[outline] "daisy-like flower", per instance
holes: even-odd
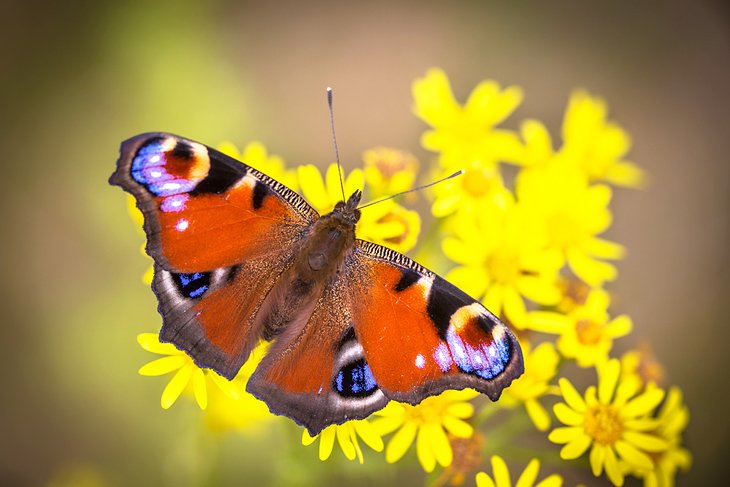
[[[384,445],[381,435],[368,419],[349,421],[343,424],[329,426],[313,437],[309,435],[308,431],[305,428],[302,435],[302,444],[305,446],[311,445],[319,437],[319,457],[321,461],[327,460],[333,451],[336,438],[339,445],[346,458],[351,461],[357,458],[360,464],[364,464],[364,458],[362,450],[359,443],[358,437],[369,447],[377,452],[382,452]]]
[[[161,398],[161,408],[168,409],[173,405],[186,388],[191,388],[198,406],[202,409],[206,409],[208,402],[208,391],[210,382],[228,396],[237,400],[244,392],[245,384],[240,380],[229,381],[211,370],[199,368],[187,354],[169,343],[161,343],[157,333],[142,333],[137,336],[138,343],[146,351],[165,356],[146,364],[139,369],[139,374],[145,376],[159,376],[175,372],[164,389]]]
[[[485,306],[497,315],[504,314],[517,328],[525,328],[527,314],[524,298],[546,306],[556,304],[561,296],[557,283],[558,273],[563,261],[559,251],[544,248],[545,239],[520,206],[510,202],[507,206],[495,205],[484,207],[480,217],[475,219],[470,215],[461,215],[453,225],[455,236],[444,239],[442,246],[445,256],[460,265],[447,274],[445,278],[477,299],[481,299]]]
[[[427,472],[433,472],[437,463],[443,467],[449,466],[453,460],[453,451],[446,432],[458,438],[469,438],[474,432],[473,426],[463,420],[472,417],[474,409],[469,400],[480,394],[470,388],[460,391],[448,390],[437,396],[428,397],[417,406],[391,401],[384,409],[374,414],[381,416],[372,423],[383,436],[397,430],[389,441],[386,450],[386,461],[392,464],[402,458],[415,440],[417,457],[423,469]]]
[[[357,237],[382,245],[390,247],[397,251],[404,252],[415,246],[420,228],[420,218],[417,212],[407,210],[390,199],[362,210],[360,219],[357,224]],[[342,189],[336,164],[331,164],[326,171],[324,179],[318,168],[313,165],[298,166],[298,173],[303,195],[320,214],[331,212],[337,202],[342,201]],[[355,190],[364,190],[364,171],[355,168],[344,180],[345,199],[349,197]]]
[[[643,478],[645,487],[673,487],[676,474],[678,470],[686,472],[690,469],[692,462],[691,452],[681,446],[681,436],[689,421],[689,410],[683,402],[681,390],[677,387],[672,387],[667,394],[667,398],[657,414],[658,426],[654,433],[667,440],[670,446],[667,450],[654,453],[652,457],[654,461],[654,468],[650,470],[632,469],[632,473],[638,477]]]
[[[259,142],[254,141],[249,143],[244,147],[243,151],[239,151],[236,145],[230,142],[223,142],[218,146],[218,150],[260,171],[283,184],[294,191],[298,190],[297,174],[295,169],[287,169],[283,160],[279,155],[269,155],[264,145]]]
[[[439,153],[439,159],[443,168],[455,170],[460,169],[462,165],[477,162],[487,168],[494,167],[500,160],[515,161],[521,148],[517,134],[511,131],[494,128],[513,112],[522,100],[522,90],[514,85],[503,89],[494,81],[489,80],[481,82],[476,86],[463,106],[456,101],[446,74],[441,69],[430,69],[423,78],[418,79],[413,83],[414,113],[433,128],[422,135],[421,142],[424,148]]]
[[[525,372],[511,384],[509,388],[505,389],[497,405],[505,407],[513,407],[523,404],[531,420],[538,430],[545,431],[550,427],[551,419],[549,414],[538,400],[551,390],[550,382],[556,375],[559,357],[552,342],[543,342],[533,350],[528,341],[521,341],[525,367]]]
[[[567,379],[561,377],[559,384],[564,402],[556,404],[553,409],[558,420],[567,426],[554,429],[549,436],[550,441],[564,445],[560,452],[561,459],[570,460],[580,457],[590,448],[589,459],[594,476],[599,477],[605,469],[608,478],[616,487],[624,484],[624,473],[619,463],[619,459],[636,469],[652,470],[655,466],[650,454],[667,450],[669,443],[659,436],[650,432],[657,423],[648,417],[663,399],[665,391],[655,387],[637,395],[640,386],[634,381],[619,381],[620,365],[618,359],[611,359],[598,367],[598,386],[590,386],[582,397]]]
[[[624,159],[631,146],[631,139],[627,132],[613,122],[607,120],[607,107],[605,101],[582,91],[577,91],[572,94],[565,114],[562,130],[563,145],[560,151],[567,163],[576,165],[587,175],[590,181],[605,181],[620,186],[639,188],[646,179],[644,172],[635,164]]]
[[[530,313],[528,328],[540,332],[560,334],[557,344],[559,350],[564,357],[576,360],[577,364],[582,367],[590,367],[606,360],[616,338],[623,337],[631,332],[633,325],[629,316],[623,314],[611,320],[607,310],[610,303],[609,295],[605,290],[594,289],[589,294],[584,305],[575,308],[566,314],[544,311],[537,311]]]
[[[521,206],[529,213],[532,221],[541,223],[547,236],[547,244],[549,248],[559,250],[563,255],[571,269],[577,276],[593,287],[600,286],[603,282],[615,279],[617,275],[616,267],[601,259],[621,259],[624,254],[624,248],[620,245],[597,237],[608,228],[612,221],[612,215],[608,207],[612,194],[611,189],[605,185],[589,185],[587,179],[575,169],[570,169],[558,163],[541,169],[521,171],[517,178],[516,193]]]
[[[370,190],[370,197],[375,198],[387,197],[411,189],[414,185],[419,164],[415,156],[407,152],[392,148],[384,147],[377,147],[363,152],[364,172],[365,180]]]
[[[484,472],[479,472],[476,476],[476,483],[477,487],[512,487],[512,483],[506,462],[499,456],[494,455],[491,459],[493,478],[488,475]],[[540,467],[540,463],[538,459],[532,459],[524,470],[520,475],[515,485],[517,487],[558,487],[562,486],[563,480],[561,476],[554,474],[536,483]]]

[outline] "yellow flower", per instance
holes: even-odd
[[[564,445],[560,452],[561,459],[570,460],[578,458],[591,448],[589,459],[594,476],[599,477],[604,469],[609,480],[616,486],[623,486],[624,474],[619,464],[619,458],[633,467],[641,469],[654,469],[654,463],[648,452],[653,453],[667,450],[669,443],[659,436],[648,432],[657,422],[647,417],[664,398],[664,390],[654,387],[638,395],[639,385],[636,381],[619,381],[620,365],[618,360],[612,359],[598,367],[598,386],[590,386],[582,398],[568,379],[561,378],[559,384],[564,402],[556,404],[553,409],[558,420],[567,426],[554,429],[549,436],[550,441]]]
[[[443,168],[457,170],[476,161],[486,168],[494,167],[500,160],[513,161],[518,156],[521,146],[515,132],[494,128],[513,112],[522,100],[522,90],[514,85],[503,90],[495,81],[488,80],[480,83],[473,90],[464,106],[460,105],[454,97],[448,78],[442,70],[434,68],[429,70],[423,78],[418,79],[413,83],[414,113],[433,128],[422,135],[421,142],[425,148],[439,153],[439,159]]]
[[[361,217],[357,225],[357,237],[404,252],[414,247],[420,230],[420,218],[416,211],[406,210],[392,200],[388,200],[368,207],[362,210]],[[312,206],[321,214],[331,212],[337,202],[342,201],[342,190],[336,164],[331,164],[327,169],[324,180],[316,166],[312,165],[298,166],[298,172],[302,193]],[[345,178],[344,185],[346,199],[356,190],[364,190],[364,174],[362,170],[356,168]]]
[[[381,435],[367,419],[363,420],[352,420],[340,425],[332,425],[327,427],[314,437],[310,436],[306,428],[303,432],[302,437],[302,444],[306,446],[311,445],[318,437],[320,441],[319,446],[319,457],[321,461],[327,460],[333,451],[335,439],[336,438],[345,456],[351,461],[357,458],[360,464],[364,463],[363,453],[359,443],[358,436],[368,446],[376,452],[382,452],[384,445]]]
[[[145,376],[160,376],[176,371],[163,391],[161,398],[161,405],[163,409],[167,409],[173,405],[186,388],[191,387],[198,406],[202,409],[206,409],[208,402],[208,391],[210,382],[231,398],[236,399],[244,392],[245,385],[239,380],[229,381],[211,370],[199,368],[187,354],[169,343],[161,343],[157,333],[142,333],[137,336],[137,341],[144,350],[165,356],[148,363],[139,369],[139,374]]]
[[[548,247],[562,252],[572,271],[580,278],[592,286],[598,286],[606,281],[616,279],[617,272],[614,266],[600,259],[618,259],[624,256],[624,249],[621,245],[596,237],[611,225],[612,215],[608,207],[612,193],[610,187],[603,185],[589,185],[586,179],[575,170],[567,169],[561,165],[551,165],[541,169],[524,170],[518,175],[516,188],[518,201],[529,212],[531,220],[542,224],[546,233]]]
[[[523,209],[517,204],[509,203],[505,206],[493,205],[483,208],[480,217],[476,218],[470,215],[462,215],[453,224],[455,236],[444,239],[442,246],[445,256],[460,265],[447,273],[446,278],[476,299],[481,299],[485,306],[497,315],[504,314],[517,328],[524,328],[527,316],[524,298],[545,305],[557,304],[561,296],[557,283],[558,272],[563,263],[559,251],[544,249],[545,238],[536,229]]]
[[[657,414],[658,425],[654,433],[667,440],[670,446],[667,450],[654,453],[653,458],[655,464],[653,469],[630,469],[631,473],[644,480],[645,487],[673,487],[677,470],[688,471],[692,463],[692,457],[690,452],[681,446],[681,436],[689,421],[689,410],[683,403],[681,390],[677,387],[672,387],[668,392],[666,400]]]
[[[545,431],[550,427],[551,417],[538,400],[550,391],[550,381],[555,377],[559,360],[559,356],[553,344],[549,342],[540,343],[533,351],[530,344],[525,340],[521,340],[522,349],[525,366],[525,373],[512,383],[509,388],[505,389],[502,396],[497,404],[506,407],[514,407],[523,403],[534,425],[541,431]]]
[[[547,311],[534,311],[530,315],[528,328],[540,332],[560,334],[557,344],[560,353],[567,358],[575,359],[578,365],[582,367],[589,367],[606,360],[613,344],[614,339],[629,334],[633,326],[630,318],[626,315],[621,315],[611,320],[607,311],[610,302],[608,293],[604,290],[594,289],[589,294],[584,305],[575,308],[566,315]]]
[[[491,461],[494,480],[484,472],[479,472],[476,476],[476,483],[477,487],[512,487],[512,484],[508,468],[504,460],[499,456],[496,455],[491,457]],[[563,480],[561,476],[554,474],[535,484],[539,472],[540,464],[539,459],[532,459],[517,480],[516,487],[558,487],[562,486]]]
[[[392,148],[382,147],[377,147],[363,152],[364,172],[365,180],[370,189],[370,197],[374,199],[393,195],[411,189],[414,185],[419,164],[415,156],[407,152]]]
[[[637,165],[624,159],[631,146],[630,136],[618,125],[607,120],[607,108],[604,100],[594,97],[583,91],[575,91],[572,95],[565,113],[562,131],[563,144],[560,153],[567,163],[576,165],[587,175],[590,181],[605,181],[619,186],[639,187],[645,182],[645,174]]]
[[[249,433],[262,432],[262,427],[280,416],[276,416],[270,413],[266,404],[245,391],[245,386],[247,381],[253,373],[265,355],[268,344],[262,343],[253,350],[250,357],[244,364],[234,380],[240,392],[234,396],[227,393],[225,389],[218,387],[208,388],[209,397],[208,406],[205,412],[205,424],[212,431],[216,433],[223,433],[229,431],[235,431]],[[209,370],[210,375],[215,373]]]
[[[474,410],[473,405],[467,401],[479,395],[476,391],[469,389],[459,391],[448,390],[437,396],[428,397],[416,406],[391,401],[385,408],[374,414],[381,416],[372,423],[382,435],[398,430],[389,441],[386,450],[386,461],[392,464],[402,458],[415,439],[417,457],[425,472],[433,472],[437,463],[443,467],[449,466],[453,460],[453,452],[446,432],[458,438],[468,438],[474,433],[473,427],[463,420],[472,417]]]
[[[254,141],[245,146],[242,152],[239,152],[237,147],[232,142],[223,142],[218,146],[218,150],[260,171],[283,184],[294,191],[298,191],[298,184],[296,170],[292,169],[286,169],[283,159],[277,155],[269,155],[264,145],[259,142]]]

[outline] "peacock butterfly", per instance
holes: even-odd
[[[474,388],[496,401],[504,388],[524,372],[521,349],[511,330],[481,304],[434,273],[392,249],[355,238],[355,230],[360,214],[360,190],[337,204],[331,213],[321,216],[298,194],[261,172],[210,147],[168,133],[146,133],[122,142],[117,168],[109,182],[132,194],[143,214],[148,254],[155,260],[153,286],[163,320],[160,339],[188,353],[197,364],[232,380],[260,339],[273,342],[248,383],[246,390],[266,403],[273,413],[285,415],[307,428],[313,436],[327,426],[369,416],[392,399],[413,404],[448,389]]]

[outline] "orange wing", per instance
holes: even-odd
[[[210,367],[229,378],[234,376],[259,338],[260,330],[255,329],[253,316],[279,275],[289,266],[309,225],[318,218],[317,212],[297,194],[264,174],[209,147],[171,134],[151,133],[137,136],[123,142],[116,170],[109,181],[133,195],[144,216],[144,226],[147,236],[147,252],[156,262],[153,288],[160,302],[159,310],[163,317],[161,338],[188,352],[200,366]]]
[[[427,397],[449,389],[473,388],[496,400],[503,389],[522,373],[524,368],[520,346],[509,328],[479,303],[437,275],[395,251],[369,242],[358,241],[350,268],[350,281],[358,284],[350,289],[351,316],[357,337],[364,351],[364,356],[380,389],[388,398],[415,404]]]

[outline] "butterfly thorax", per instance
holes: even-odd
[[[284,273],[270,292],[260,308],[257,319],[261,324],[264,338],[270,340],[279,334],[284,328],[297,329],[297,323],[303,326],[308,320],[324,289],[331,284],[342,267],[347,254],[353,247],[355,240],[355,226],[360,217],[360,212],[357,208],[361,197],[361,192],[357,191],[345,202],[339,202],[331,213],[324,215],[312,224],[305,238],[291,265]]]

